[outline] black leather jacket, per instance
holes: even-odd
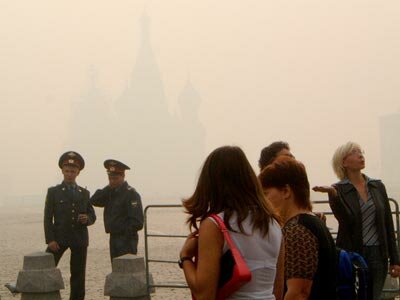
[[[329,203],[334,215],[338,221],[339,225],[338,233],[336,242],[337,246],[346,250],[362,253],[363,242],[362,237],[362,220],[358,192],[351,182],[347,180],[342,180],[334,185],[337,191],[337,197],[329,196]],[[390,265],[399,265],[399,257],[397,243],[394,230],[393,221],[388,198],[384,184],[379,180],[366,178],[368,189],[372,196],[376,209],[376,223],[379,236],[380,245],[385,259],[390,259]]]
[[[47,192],[44,215],[44,227],[46,243],[53,241],[65,246],[88,246],[88,233],[87,226],[91,225],[95,222],[96,218],[95,212],[92,206],[89,202],[89,191],[79,186],[78,185],[73,193],[69,192],[65,183],[63,183],[54,187],[50,187]],[[78,222],[78,214],[85,213],[88,215],[88,223],[84,225]]]

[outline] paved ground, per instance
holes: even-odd
[[[1,207],[0,212],[0,295],[2,300],[14,299],[8,291],[3,285],[8,282],[15,282],[18,272],[22,267],[23,258],[24,254],[40,251],[44,251],[45,247],[42,221],[44,208],[37,206],[19,208]],[[104,232],[102,217],[102,209],[95,209],[99,219],[90,229],[90,244],[88,252],[86,289],[87,293],[86,300],[97,300],[110,299],[103,295],[103,288],[106,275],[111,272],[111,267],[108,249],[108,237]],[[176,234],[186,234],[187,229],[184,225],[184,214],[177,210],[158,210],[149,213],[149,232],[160,233],[172,232]],[[178,254],[184,239],[151,238],[149,242],[149,257],[157,259],[177,260]],[[182,272],[176,264],[160,264],[152,263],[150,269],[156,283],[184,283],[184,278]],[[189,289],[174,289],[158,288],[152,299],[190,299]],[[62,299],[69,299],[69,253],[67,252],[60,262],[59,267],[62,272],[66,289],[62,291]],[[140,237],[139,251],[138,255],[144,256],[143,230]]]

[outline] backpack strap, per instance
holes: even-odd
[[[352,258],[348,252],[344,250],[340,250],[339,255],[338,274],[338,278],[339,284],[345,284],[352,283],[353,277],[353,271]]]
[[[366,261],[363,256],[358,253],[354,252],[350,252],[352,253],[349,253],[351,260],[354,263],[360,268],[362,268],[368,270],[368,266],[366,262]]]

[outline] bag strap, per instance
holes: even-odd
[[[232,252],[232,253],[238,251],[238,250],[235,244],[232,240],[228,230],[224,222],[221,218],[221,217],[215,214],[211,214],[209,217],[216,221],[217,224],[223,234],[226,241],[228,245]]]
[[[230,249],[232,256],[234,260],[233,274],[231,280],[218,290],[216,299],[226,299],[231,294],[235,291],[239,289],[242,285],[251,280],[252,274],[244,259],[235,244],[232,240],[229,232],[222,218],[215,214],[211,214],[210,216],[217,224],[219,228],[223,234],[226,241]]]

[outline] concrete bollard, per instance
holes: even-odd
[[[398,299],[395,297],[398,297],[400,293],[399,292],[399,279],[397,278],[393,278],[389,275],[388,274],[385,280],[383,291],[381,297],[381,299],[389,300],[393,300]]]
[[[61,271],[55,267],[54,257],[51,253],[41,252],[37,252],[24,256],[23,268],[18,275],[16,285],[16,289],[21,295],[21,300],[57,300],[61,299],[60,293],[60,289],[64,289],[64,285],[61,273]]]
[[[112,272],[106,276],[104,295],[110,296],[110,300],[149,300],[150,298],[147,288],[145,266],[143,257],[139,257],[131,254],[127,254],[113,259],[112,264]]]

